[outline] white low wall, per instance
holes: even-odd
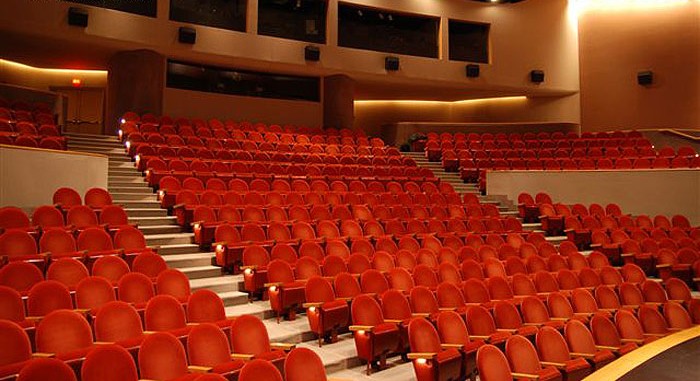
[[[515,202],[519,193],[528,192],[534,196],[537,192],[545,192],[551,195],[554,201],[568,204],[579,203],[587,204],[594,203],[618,203],[625,213],[654,215],[661,214],[669,216],[679,214],[687,216],[693,225],[700,225],[700,169],[672,169],[670,170],[607,170],[585,171],[495,171],[487,173],[487,194],[504,195]]]
[[[76,189],[83,197],[86,190],[92,187],[100,187],[107,188],[108,160],[107,156],[85,153],[28,148],[4,145],[0,145],[0,206],[15,206],[25,209],[29,209],[39,205],[51,204],[54,191],[60,187],[70,187]]]

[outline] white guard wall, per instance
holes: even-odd
[[[101,155],[0,145],[0,207],[7,206],[15,206],[25,209],[30,209],[40,205],[52,204],[52,197],[55,190],[60,187],[70,187],[76,189],[83,197],[87,189],[94,187],[107,188],[108,158]]]
[[[545,192],[551,195],[554,201],[567,204],[582,203],[586,205],[593,203],[605,205],[609,203],[618,203],[624,212],[635,215],[644,214],[652,216],[659,214],[670,216],[680,214],[687,216],[693,225],[700,225],[700,170],[672,169],[674,170],[632,170],[560,171],[493,171],[487,173],[487,194],[504,195],[515,201],[520,192],[527,192],[534,195],[539,192]]]

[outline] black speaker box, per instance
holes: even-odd
[[[68,13],[68,24],[72,26],[84,27],[88,27],[88,19],[89,19],[87,10],[80,8],[74,7],[70,7]]]
[[[466,76],[470,78],[474,78],[479,77],[480,73],[480,66],[475,64],[468,64],[465,69],[466,71]]]
[[[395,71],[399,70],[399,68],[400,62],[398,57],[390,56],[389,56],[385,58],[385,69],[388,71]]]
[[[318,47],[309,45],[310,46],[306,46],[304,50],[305,60],[310,61],[319,61],[320,59],[320,50]]]
[[[637,73],[637,81],[639,85],[647,86],[652,84],[653,82],[653,72],[651,71],[643,71]]]
[[[545,74],[544,71],[540,70],[533,70],[530,72],[530,76],[531,82],[536,83],[540,83],[544,82],[545,78]]]
[[[178,31],[178,40],[180,43],[189,44],[195,44],[196,40],[196,30],[192,28],[186,27],[180,27]]]

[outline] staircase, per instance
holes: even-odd
[[[247,303],[247,294],[239,291],[242,287],[242,276],[222,276],[219,268],[211,265],[212,252],[202,252],[198,245],[193,244],[193,234],[184,232],[176,222],[175,217],[168,216],[166,210],[161,208],[153,189],[149,187],[141,173],[137,171],[131,159],[125,152],[123,144],[114,136],[77,134],[68,133],[68,149],[72,151],[87,152],[108,156],[108,189],[112,195],[114,203],[123,206],[131,223],[135,223],[144,235],[149,247],[158,247],[158,253],[162,255],[169,267],[178,269],[188,276],[193,291],[199,289],[209,289],[215,292],[222,298],[225,306],[241,305]]]
[[[222,275],[218,267],[211,266],[211,259],[215,253],[201,251],[193,242],[193,234],[184,232],[173,217],[167,215],[167,210],[161,209],[154,190],[148,186],[142,174],[136,170],[135,165],[125,152],[124,146],[115,136],[93,135],[68,133],[68,150],[106,155],[109,159],[108,188],[116,204],[123,205],[131,222],[138,224],[138,228],[143,232],[149,247],[158,247],[158,253],[162,255],[169,266],[180,270],[188,276],[192,290],[211,289],[223,299],[227,316],[254,315],[263,320],[271,341],[293,343],[313,350],[320,356],[329,376],[354,380],[401,379],[407,381],[415,380],[412,364],[408,362],[404,363],[398,356],[388,359],[389,368],[366,377],[365,367],[357,357],[353,338],[350,333],[341,334],[337,343],[327,344],[319,348],[315,337],[311,332],[306,317],[300,314],[296,320],[277,322],[267,300],[248,303],[247,294],[239,291],[243,289],[242,275]]]

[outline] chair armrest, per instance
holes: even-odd
[[[348,329],[353,332],[357,332],[361,331],[372,332],[374,328],[374,326],[364,325],[350,325]]]
[[[568,318],[560,317],[550,317],[550,320],[553,321],[566,321],[570,320]]]
[[[438,309],[440,310],[438,311],[454,311],[457,309],[454,307],[442,307]]]
[[[523,326],[532,326],[539,327],[543,325],[542,323],[523,323]]]
[[[567,364],[554,362],[540,361],[540,364],[543,366],[551,366],[562,369],[566,367],[566,365]]]
[[[663,334],[649,333],[648,333],[643,333],[644,336],[651,337],[663,337],[667,335]]]
[[[453,348],[457,349],[461,349],[465,346],[461,344],[442,343],[441,345],[442,349],[449,349]]]
[[[598,349],[603,350],[619,351],[619,347],[610,346],[596,345],[595,347]]]
[[[57,355],[54,353],[47,353],[35,352],[37,353],[32,353],[32,358],[53,358]]]
[[[477,335],[469,335],[469,339],[472,340],[474,339],[479,340],[485,340],[489,339],[489,336]]]
[[[148,331],[144,331],[142,332],[146,335],[154,334],[158,332],[156,331],[150,331],[146,330]]]
[[[188,367],[188,371],[191,373],[209,373],[211,372],[213,368],[212,367],[202,366],[189,365]]]
[[[671,266],[671,264],[657,264],[656,267],[657,269],[664,268],[670,268]]]
[[[426,352],[413,352],[407,354],[407,358],[410,359],[421,359],[432,360],[437,354],[438,353]]]
[[[574,352],[570,352],[570,355],[573,357],[581,357],[585,359],[593,359],[595,356],[595,354],[582,353]]]
[[[303,303],[302,306],[304,308],[319,307],[324,303],[322,302],[309,302],[307,303]]]
[[[640,345],[644,343],[644,340],[640,339],[624,339],[622,338],[620,339],[622,343],[633,343],[640,344]]]
[[[266,288],[274,287],[278,287],[282,285],[282,283],[280,282],[272,282],[270,283],[265,283],[264,286]]]
[[[235,353],[231,353],[229,357],[233,360],[251,360],[255,357],[254,356],[253,354],[245,354]]]
[[[92,344],[99,345],[111,345],[115,343],[113,342],[101,341],[97,341]]]
[[[335,299],[340,300],[342,300],[347,302],[351,302],[353,298],[351,297],[338,297]]]
[[[276,343],[270,343],[270,345],[271,349],[275,349],[282,350],[286,352],[290,351],[296,348],[296,344],[284,343],[274,342]]]
[[[402,322],[402,320],[398,319],[384,319],[384,322],[387,323],[401,324]]]
[[[427,318],[431,315],[428,313],[412,313],[413,318],[414,317],[418,317]]]
[[[496,329],[497,332],[504,332],[513,334],[517,332],[517,329]]]
[[[520,378],[537,380],[539,379],[539,376],[538,375],[522,373],[511,372],[511,376],[515,379],[522,379]]]

